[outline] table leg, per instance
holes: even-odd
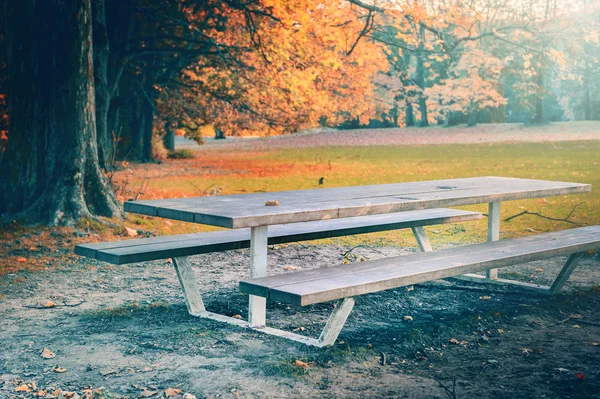
[[[495,241],[499,240],[500,226],[500,202],[490,202],[488,208],[488,231],[487,240],[488,242]],[[486,278],[489,280],[494,280],[498,279],[498,269],[490,269],[486,271]]]
[[[250,278],[266,277],[267,273],[267,256],[268,234],[268,226],[251,227],[250,260]],[[250,327],[257,328],[265,327],[266,321],[266,298],[250,295],[249,298],[249,309],[248,322]]]

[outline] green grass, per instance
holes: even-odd
[[[507,202],[502,204],[502,219],[526,210],[557,218],[565,218],[575,205],[582,203],[575,211],[571,220],[584,225],[600,224],[600,141],[581,142],[454,145],[351,147],[330,147],[253,151],[244,151],[213,153],[212,157],[235,156],[235,161],[243,160],[245,166],[228,172],[201,176],[187,176],[152,179],[148,189],[179,190],[186,186],[190,187],[189,195],[197,195],[192,187],[223,186],[221,195],[228,194],[317,188],[320,176],[325,178],[325,187],[336,187],[479,176],[501,176],[588,183],[597,188],[593,193]],[[576,226],[563,222],[552,221],[528,215],[502,223],[502,237],[510,237],[568,228]],[[464,223],[465,231],[459,226],[436,226],[428,229],[436,243],[479,241],[485,237],[486,221]],[[408,233],[387,232],[363,236],[331,240],[349,245],[366,239],[369,244],[382,245],[414,245]],[[487,212],[485,204],[462,208]],[[161,222],[143,220],[160,230]],[[187,226],[184,230],[197,231],[199,226]]]

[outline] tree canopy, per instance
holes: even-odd
[[[5,0],[0,17],[0,51],[7,56],[0,58],[0,158],[2,197],[0,212],[4,215],[28,214],[29,222],[69,223],[80,217],[121,214],[105,176],[119,159],[148,161],[162,157],[163,144],[171,151],[176,130],[201,141],[201,132],[214,131],[221,135],[271,135],[289,133],[312,127],[401,126],[489,122],[543,123],[556,120],[600,119],[599,75],[600,5],[588,0],[434,0],[373,2],[360,0],[314,1],[250,0],[59,0],[13,2]],[[59,161],[71,159],[79,166],[69,169]]]

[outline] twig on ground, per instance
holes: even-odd
[[[451,399],[456,399],[456,378],[453,378],[452,383],[453,381],[452,389],[449,388],[437,379],[433,379],[444,389],[447,396]]]
[[[531,212],[526,210],[517,214],[504,219],[504,221],[509,221],[518,217],[525,215],[531,215],[540,217],[548,220],[565,222],[577,225],[582,224],[569,220],[568,220],[572,215],[577,208],[585,202],[583,202],[574,206],[573,208],[565,218],[557,218],[551,217],[541,214],[538,212]]]
[[[188,182],[189,184],[196,189],[199,194],[206,194],[206,190],[202,191],[198,186],[189,181]]]
[[[579,324],[591,325],[592,326],[600,327],[600,323],[595,322],[591,322],[579,319],[577,318],[569,317],[567,318],[562,320],[555,324],[563,324],[567,322],[573,322]]]
[[[65,301],[64,300],[62,305],[53,304],[52,306],[48,306],[28,305],[23,305],[24,308],[33,309],[50,309],[64,307],[76,307],[86,302],[85,299],[84,299],[77,303],[71,304],[70,304]]]

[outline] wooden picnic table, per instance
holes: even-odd
[[[453,179],[361,186],[219,196],[135,201],[125,202],[125,208],[127,212],[229,228],[251,228],[251,241],[250,246],[251,260],[249,265],[251,278],[267,276],[267,250],[268,226],[273,225],[380,214],[445,207],[488,203],[488,241],[499,240],[500,222],[500,202],[505,201],[590,192],[592,187],[588,184],[499,177],[475,177]],[[265,325],[266,313],[266,298],[250,295],[248,326],[258,328]],[[497,270],[488,270],[487,279],[497,279]],[[265,205],[269,201],[277,201],[278,205],[274,206]]]

